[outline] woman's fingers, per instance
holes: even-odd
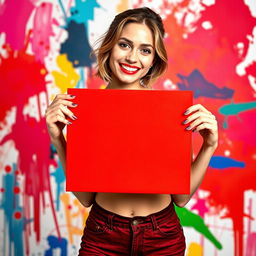
[[[69,100],[67,99],[74,99],[75,97],[75,95],[65,94],[59,94],[55,96],[54,100],[62,99],[66,100],[65,99]]]
[[[64,106],[73,108],[77,106],[77,104],[71,101],[63,99],[57,99],[55,100],[54,100],[50,106],[50,107],[54,108],[53,107],[62,105]]]
[[[187,115],[188,115],[193,112],[198,111],[202,111],[206,113],[210,113],[205,107],[200,104],[195,104],[197,105],[194,105],[190,107],[186,110],[184,114]]]
[[[54,116],[55,120],[56,123],[57,121],[63,123],[67,125],[71,124],[73,124],[69,121],[63,116],[59,114],[58,114]]]
[[[197,111],[199,112],[196,112],[193,114],[189,116],[184,120],[183,124],[187,124],[193,121],[198,118],[202,118],[204,117],[209,118],[215,120],[215,116],[211,114],[209,114],[210,112],[209,113],[201,112]]]
[[[52,128],[56,125],[57,121],[58,122],[62,123],[66,125],[71,124],[71,122],[66,119],[64,114],[63,113],[58,111],[59,112],[53,112],[46,117],[46,121],[47,121],[49,127]]]
[[[215,125],[208,123],[203,123],[199,125],[192,131],[196,131],[198,132],[202,130],[207,129],[212,131],[216,131],[217,130]]]
[[[213,126],[213,130],[216,125],[217,128],[217,122],[215,116],[204,107],[200,104],[190,106],[184,114],[187,115],[192,114],[186,118],[183,123],[183,124],[187,124],[186,130],[198,130],[198,129],[194,129],[199,126],[201,127],[199,129],[200,129],[205,126],[202,124],[209,124]]]
[[[200,117],[195,120],[191,123],[190,123],[188,127],[186,127],[186,130],[193,130],[199,126],[203,124],[207,124],[208,126],[208,124],[212,126],[213,129],[216,124],[217,126],[217,122],[216,120],[209,117],[207,117],[203,116],[205,117]]]
[[[69,110],[66,106],[62,105],[60,105],[60,108],[63,113],[67,116],[73,120],[76,120],[77,118],[73,113],[73,112]]]
[[[65,126],[71,124],[71,122],[67,119],[69,118],[72,120],[76,120],[77,118],[70,109],[71,109],[77,106],[77,104],[71,101],[76,97],[74,95],[58,94],[51,103],[46,110],[46,121],[51,137],[58,137]]]

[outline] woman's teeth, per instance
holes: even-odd
[[[121,65],[124,69],[131,72],[136,71],[140,68],[133,68],[123,65]]]

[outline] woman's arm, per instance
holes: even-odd
[[[49,135],[52,143],[55,147],[57,151],[59,157],[65,174],[66,176],[66,141],[62,132],[63,128],[67,125],[72,124],[65,117],[70,117],[74,122],[76,118],[68,107],[72,108],[77,106],[69,100],[76,98],[74,96],[68,95],[57,95],[46,111],[46,121]],[[92,192],[72,192],[77,198],[80,202],[82,204],[86,207],[90,207],[94,199],[96,193]]]
[[[184,124],[189,124],[189,126],[185,129],[199,132],[203,139],[203,143],[199,152],[194,161],[192,161],[191,167],[190,190],[190,194],[173,194],[172,198],[176,205],[180,207],[184,207],[188,202],[202,182],[206,172],[208,165],[213,154],[217,147],[218,143],[218,131],[217,122],[214,116],[206,109],[202,105],[198,104],[190,107],[185,113],[186,116],[193,112],[184,122]]]

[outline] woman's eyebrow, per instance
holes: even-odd
[[[118,40],[123,40],[127,42],[132,45],[133,45],[133,42],[130,40],[124,37],[122,37]],[[141,44],[141,46],[146,47],[150,47],[154,49],[154,47],[150,44]]]

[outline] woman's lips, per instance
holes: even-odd
[[[125,74],[132,75],[136,74],[140,69],[139,67],[129,65],[124,63],[120,63],[120,65],[119,63],[121,71],[125,73]]]

